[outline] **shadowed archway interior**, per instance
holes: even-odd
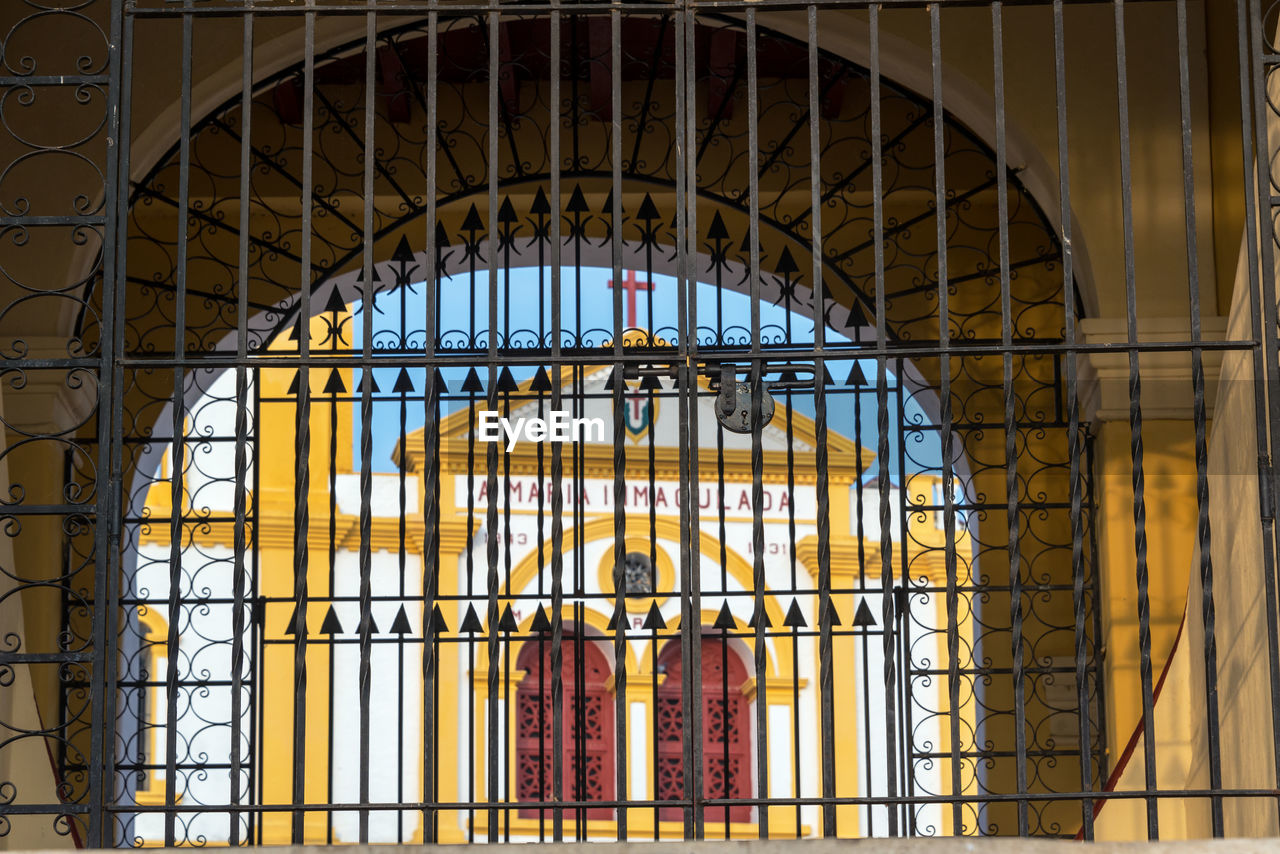
[[[995,150],[928,100],[843,59],[740,19],[706,16],[688,33],[666,12],[629,9],[614,20],[599,14],[451,16],[405,24],[290,67],[205,116],[130,189],[127,266],[118,333],[125,358],[119,443],[127,487],[119,692],[148,713],[122,719],[117,837],[175,842],[206,834],[197,814],[168,815],[158,831],[135,806],[166,785],[195,803],[210,761],[181,726],[203,679],[196,637],[212,648],[244,645],[230,712],[211,726],[233,731],[234,783],[215,797],[275,809],[233,819],[232,839],[321,841],[343,831],[341,810],[301,810],[308,803],[334,804],[339,646],[313,660],[309,644],[338,644],[344,602],[369,596],[339,590],[342,513],[360,517],[362,562],[379,534],[364,477],[374,415],[399,407],[400,520],[400,574],[415,536],[422,545],[421,581],[395,592],[412,616],[385,641],[422,667],[426,746],[399,746],[439,758],[441,674],[456,663],[477,751],[458,759],[472,788],[443,795],[431,773],[398,802],[452,802],[384,832],[400,840],[544,833],[532,820],[588,838],[592,822],[624,822],[608,794],[625,790],[625,751],[599,766],[616,776],[591,801],[557,810],[522,807],[499,745],[511,651],[548,641],[565,608],[615,600],[585,583],[587,511],[571,490],[540,491],[538,591],[497,592],[511,568],[512,460],[462,428],[478,407],[629,405],[650,406],[634,440],[617,431],[599,448],[566,447],[560,475],[548,449],[536,472],[588,495],[591,477],[621,480],[629,463],[652,483],[637,552],[659,566],[658,494],[664,455],[699,444],[698,434],[664,448],[656,420],[715,401],[726,364],[777,400],[779,420],[736,447],[705,413],[704,470],[679,465],[671,481],[697,495],[698,477],[719,487],[701,522],[717,532],[720,555],[692,548],[695,512],[686,502],[670,590],[691,597],[697,570],[719,577],[727,616],[704,635],[671,630],[663,655],[685,655],[675,674],[702,674],[701,650],[752,637],[755,672],[735,673],[734,717],[753,727],[732,785],[704,783],[695,746],[648,745],[665,762],[682,755],[688,803],[667,807],[672,792],[629,794],[650,805],[655,839],[666,821],[768,826],[770,812],[791,804],[784,824],[805,836],[817,818],[803,798],[824,795],[846,830],[908,832],[1062,832],[1079,805],[1004,796],[1074,790],[1103,776],[1092,555],[1072,546],[1091,527],[1088,473],[1069,463],[1089,441],[1067,399],[1061,345],[1067,296],[1057,239],[1040,208]],[[817,755],[787,771],[794,789],[769,788],[768,744],[785,709],[799,749],[802,716],[822,714],[845,702],[857,761],[819,781]],[[583,307],[594,267],[680,281],[677,316]],[[815,521],[844,513],[840,534],[791,528],[766,586],[763,533],[766,468],[793,508],[810,487]],[[293,512],[292,567],[259,565],[269,526],[257,527],[273,487]],[[620,752],[640,743],[616,674],[590,688]],[[280,730],[272,676],[309,671],[330,701],[319,719],[295,696]],[[191,653],[158,677],[146,610],[162,608]],[[261,481],[275,448],[265,424],[284,425],[295,456],[289,482]],[[572,802],[573,744],[559,744],[545,776]],[[752,541],[753,583],[735,586],[727,569],[735,538]],[[327,780],[313,789],[301,769],[327,730]],[[191,615],[218,597],[232,602],[221,635]],[[361,645],[398,624],[363,607],[358,620]],[[666,620],[657,601],[632,627],[656,646]],[[723,496],[738,482],[754,514],[739,531]],[[652,680],[652,703],[679,696],[654,665],[635,681]],[[161,781],[148,734],[161,727],[172,740]],[[626,661],[616,616],[596,643]],[[569,562],[561,604],[550,598],[555,554]],[[197,475],[206,446],[244,452]],[[466,661],[484,647],[490,680],[481,688]],[[847,492],[829,496],[819,483],[843,466]],[[138,576],[167,562],[164,596]],[[848,676],[801,675],[812,645],[812,666],[846,668]],[[548,627],[519,626],[522,596]],[[167,709],[146,705],[157,680],[171,691]],[[328,552],[328,584],[313,589],[314,562]],[[100,331],[86,310],[79,334],[91,349]],[[797,657],[787,676],[765,674],[768,661]],[[234,580],[201,587],[212,564]],[[209,536],[248,558],[209,553]],[[426,411],[418,439],[404,409]],[[580,727],[549,725],[569,743]],[[1076,620],[1087,650],[1074,658]],[[365,492],[343,508],[342,488]]]

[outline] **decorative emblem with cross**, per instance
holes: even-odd
[[[639,443],[650,430],[656,417],[656,402],[650,400],[648,393],[642,392],[625,394],[624,426],[632,441]],[[626,293],[625,329],[638,329],[637,302],[637,293],[642,291],[648,293],[653,291],[653,282],[639,281],[634,270],[627,270],[618,286]],[[611,278],[607,283],[610,289],[614,289],[614,282]]]

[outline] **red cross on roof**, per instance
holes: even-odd
[[[626,328],[637,328],[637,301],[636,294],[640,291],[651,292],[653,288],[653,283],[639,281],[636,277],[635,271],[627,270],[619,286],[626,292],[627,302],[627,310],[625,320]],[[611,290],[614,286],[614,282],[611,278],[607,284]]]

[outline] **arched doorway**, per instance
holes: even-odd
[[[718,799],[750,798],[752,792],[751,719],[743,690],[748,678],[746,667],[727,639],[704,634],[701,640],[701,672],[699,692],[702,706],[701,756],[706,797]],[[658,668],[665,678],[656,695],[655,709],[658,750],[657,800],[683,800],[685,793],[683,742],[686,725],[684,712],[682,650],[678,641],[667,645],[658,657]],[[753,809],[749,803],[707,809],[709,818],[725,822],[750,822]],[[678,819],[682,810],[666,808],[668,818]]]
[[[608,686],[611,672],[604,654],[597,648],[601,640],[567,634],[563,639],[563,654],[560,675],[563,688],[561,751],[558,760],[555,756],[553,693],[554,670],[551,659],[552,645],[547,639],[526,641],[519,654],[516,668],[523,672],[516,696],[517,799],[523,801],[551,801],[555,799],[554,769],[559,766],[562,776],[560,798],[573,801],[609,801],[615,798],[614,753],[614,711]],[[586,818],[610,818],[615,812],[609,807],[585,809]],[[523,809],[521,816],[551,818],[552,810]]]
[[[1064,294],[1054,233],[1013,173],[965,126],[940,117],[947,155],[947,272],[940,280],[929,198],[933,105],[832,55],[811,62],[801,43],[712,17],[693,30],[691,72],[706,99],[695,158],[671,140],[678,48],[669,16],[635,12],[622,28],[622,88],[657,93],[637,100],[619,126],[599,93],[598,15],[566,15],[560,37],[564,74],[550,74],[551,29],[535,14],[489,25],[463,15],[383,33],[374,47],[390,68],[363,90],[365,44],[347,45],[317,59],[314,86],[296,66],[198,122],[189,151],[177,148],[135,187],[123,336],[126,352],[177,359],[176,368],[132,371],[125,404],[131,440],[131,526],[168,550],[148,557],[156,568],[181,564],[187,525],[249,531],[269,497],[288,506],[294,534],[273,533],[274,574],[221,554],[215,561],[234,567],[218,597],[246,603],[265,668],[277,675],[301,668],[320,642],[313,666],[335,679],[341,633],[400,624],[398,644],[432,658],[431,632],[466,634],[440,646],[456,686],[475,684],[465,659],[522,595],[502,588],[509,565],[511,456],[476,441],[474,424],[454,436],[472,482],[451,494],[427,462],[382,498],[406,521],[385,542],[397,550],[406,618],[377,612],[366,587],[341,578],[338,543],[349,542],[371,578],[380,521],[340,528],[374,513],[372,425],[380,413],[398,417],[399,462],[415,440],[425,461],[440,458],[441,426],[451,413],[563,406],[576,414],[609,399],[622,432],[597,448],[563,448],[560,488],[539,487],[548,522],[539,535],[546,567],[586,565],[585,545],[563,536],[588,522],[584,500],[620,485],[619,459],[671,456],[674,493],[706,494],[723,542],[736,537],[761,573],[781,568],[814,634],[837,623],[859,627],[815,655],[830,658],[838,644],[894,663],[883,688],[862,669],[862,719],[884,720],[884,745],[871,745],[847,791],[888,794],[882,820],[902,829],[935,827],[928,804],[898,807],[897,793],[943,787],[958,797],[987,778],[1014,779],[1003,721],[1030,702],[1042,718],[1072,714],[1012,685],[1013,608],[983,602],[1018,600],[1023,576],[1047,589],[1025,601],[1033,632],[1048,637],[1072,610],[1071,487],[1064,450],[1073,440],[1059,356],[1027,349],[1005,383],[995,359],[945,350],[942,330],[980,350],[1006,334],[1023,345],[1058,343]],[[279,412],[294,455],[267,455],[275,490],[250,487],[250,466],[220,477],[218,504],[191,502],[159,524],[144,502],[155,491],[183,497],[187,486],[156,463],[166,451],[190,468],[200,451],[182,417],[215,383],[233,349],[238,385],[218,393],[247,417],[209,446],[255,446],[259,413]],[[780,415],[768,434],[760,421],[736,447],[708,409],[700,420],[708,432],[659,449],[646,440],[644,413],[661,406],[694,431],[726,364],[768,386]],[[1012,398],[1019,414],[1010,427],[1030,469],[1010,512],[1034,532],[1019,580],[1001,581],[1002,542],[976,536],[1005,470],[987,457],[1005,450],[990,420]],[[629,308],[633,293],[588,306],[593,269],[608,263],[617,282],[675,274],[672,321]],[[236,796],[304,803],[340,790],[343,778],[312,792],[285,763]],[[821,83],[819,181],[810,188],[808,154],[791,143],[809,125],[793,85],[812,76]],[[817,520],[848,509],[841,585],[818,581],[830,559]],[[746,126],[740,60],[750,46],[769,84],[757,104],[771,119]],[[812,518],[751,554],[766,511],[784,520],[803,492]],[[1045,738],[1027,754],[1043,782],[1080,756]],[[387,147],[372,165],[371,193],[356,178],[361,129],[369,118]],[[290,682],[255,675],[239,717],[265,705]],[[339,755],[333,713],[289,724],[329,740],[316,756]],[[1001,237],[1017,274],[1007,318],[998,305]],[[832,457],[832,413],[844,413],[859,442]],[[939,648],[955,643],[952,697],[937,691]],[[470,705],[470,713],[492,753],[499,714]],[[494,31],[502,84],[487,101],[483,86]],[[243,152],[255,166],[244,185],[216,164]],[[819,497],[836,466],[852,474],[849,495]],[[174,199],[175,178],[196,169],[199,199]],[[767,489],[751,443],[780,460]],[[499,786],[480,761],[466,772],[471,787]],[[944,756],[930,734],[943,720],[957,724]],[[868,225],[867,197],[878,187],[887,214]],[[695,163],[697,190],[679,202],[682,170]],[[240,554],[255,556],[268,540],[265,530],[247,536]],[[462,556],[453,586],[441,589],[439,567]],[[688,504],[677,549],[689,552],[694,509]],[[262,496],[236,521],[234,492]],[[945,762],[959,770],[945,785],[927,774]],[[443,62],[432,89],[418,58]],[[327,180],[304,183],[302,166],[320,164]],[[801,437],[792,414],[812,412],[812,431]],[[882,460],[874,481],[857,444]],[[568,596],[591,596],[573,568]],[[873,102],[888,140],[869,134]],[[549,448],[535,479],[556,477]],[[439,525],[443,504],[457,512],[452,532]],[[810,566],[805,566],[804,524],[813,522]],[[817,265],[811,253],[817,216],[823,220]],[[839,603],[819,617],[823,595],[838,590]],[[479,791],[458,791],[453,801],[478,805]],[[744,297],[749,308],[734,317],[727,296]],[[248,217],[248,233],[229,227],[233,213]],[[614,162],[614,127],[629,142]],[[501,117],[489,126],[475,109],[483,104]],[[566,108],[547,108],[554,81]],[[180,329],[168,315],[173,303],[186,309]],[[720,473],[735,465],[741,478],[727,487]],[[391,329],[363,325],[389,311]],[[420,439],[404,412],[422,412]],[[290,836],[314,832],[295,816]],[[1015,202],[1000,215],[999,187]],[[135,582],[124,604],[142,604]],[[693,466],[698,449],[716,465]],[[281,840],[281,826],[255,832]],[[178,610],[199,606],[178,593]],[[779,643],[774,625],[759,640]]]

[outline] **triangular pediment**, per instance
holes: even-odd
[[[497,411],[515,428],[520,419],[551,419],[553,394],[532,391],[536,376],[519,383],[517,391],[498,395],[492,408],[487,395],[477,395],[477,403],[454,411],[440,422],[441,461],[447,471],[483,470],[491,443],[507,458],[515,471],[537,466],[539,442],[520,440],[508,452],[507,445],[482,440],[481,411]],[[624,381],[622,408],[622,442],[627,472],[647,472],[651,446],[657,471],[678,471],[686,436],[682,429],[681,409],[673,377],[651,376]],[[558,379],[561,395],[560,409],[570,418],[597,420],[604,428],[584,431],[582,445],[588,468],[598,475],[602,465],[612,474],[618,409],[611,381],[613,365],[585,366],[576,379],[571,368],[561,368]],[[775,394],[775,415],[761,432],[766,481],[785,479],[787,450],[790,443],[795,482],[814,480],[818,434],[813,419],[793,409],[789,420],[781,395]],[[698,380],[702,390],[697,399],[696,442],[702,465],[719,461],[718,442],[723,441],[725,478],[736,480],[751,479],[752,435],[725,431],[720,439],[715,409],[717,397],[705,379]],[[852,480],[856,475],[856,457],[862,455],[861,471],[867,471],[875,457],[850,438],[830,430],[827,434],[828,472],[833,480]],[[410,471],[419,469],[423,453],[424,430],[417,430],[406,439]],[[551,443],[543,443],[543,465],[549,465]],[[569,453],[563,454],[566,473],[571,465]]]

